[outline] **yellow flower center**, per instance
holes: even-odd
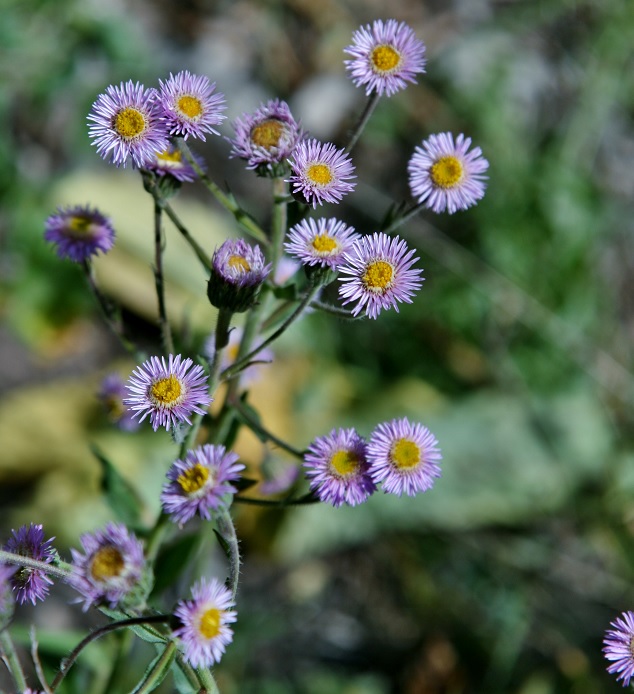
[[[421,458],[421,451],[417,444],[410,440],[406,439],[398,439],[393,445],[391,451],[391,460],[399,469],[409,469],[419,465]]]
[[[235,344],[227,346],[225,353],[227,360],[233,363],[237,358],[239,350],[240,344],[236,342]]]
[[[231,268],[244,273],[251,271],[251,267],[247,260],[242,256],[238,255],[231,255],[228,260],[228,264]]]
[[[203,113],[203,106],[201,101],[197,98],[191,95],[185,95],[178,98],[177,106],[180,112],[188,118],[193,119],[200,117]]]
[[[381,293],[391,287],[394,275],[394,269],[392,265],[385,261],[380,260],[368,264],[362,278],[362,282],[368,290],[377,293]]]
[[[203,488],[209,478],[210,470],[197,462],[193,467],[185,471],[177,477],[177,482],[185,494],[191,494],[196,492]]]
[[[317,163],[319,164],[313,164],[308,167],[306,171],[306,175],[311,181],[313,183],[320,186],[324,186],[330,184],[333,179],[332,172],[329,166]]]
[[[127,140],[134,139],[143,133],[146,128],[146,121],[144,115],[138,110],[132,107],[126,107],[116,114],[113,125],[118,135]]]
[[[215,637],[220,633],[221,619],[221,611],[216,608],[210,608],[204,612],[201,616],[199,624],[199,632],[207,639],[211,639]]]
[[[278,146],[281,137],[285,129],[283,123],[275,119],[270,119],[257,124],[251,131],[250,136],[252,143],[256,146],[269,150]]]
[[[174,163],[179,165],[182,161],[182,156],[179,150],[175,150],[171,151],[166,149],[164,152],[158,153],[156,155],[157,160],[160,162],[164,162],[170,164]]]
[[[461,161],[455,156],[449,155],[439,158],[432,166],[430,172],[430,176],[434,184],[442,188],[451,188],[461,181],[464,170]]]
[[[83,215],[73,215],[68,221],[68,229],[74,236],[82,237],[90,233],[91,230],[92,220]]]
[[[125,413],[125,409],[121,398],[113,395],[106,397],[103,401],[104,406],[107,413],[110,418],[116,421],[120,419]]]
[[[180,382],[176,376],[172,374],[166,378],[157,380],[150,388],[150,392],[154,402],[163,405],[171,405],[178,400],[182,392],[182,387]]]
[[[345,450],[339,450],[330,458],[330,465],[338,475],[344,477],[355,473],[359,467],[359,458],[353,451]]]
[[[326,233],[322,233],[315,236],[312,242],[312,245],[316,252],[322,255],[328,255],[339,249],[339,245],[336,240],[331,237]]]
[[[98,581],[106,581],[111,578],[118,577],[123,571],[125,564],[124,558],[121,552],[115,546],[106,546],[99,549],[92,558],[90,572],[93,578]]]
[[[383,44],[376,47],[371,54],[371,62],[376,72],[383,73],[388,73],[392,72],[398,68],[402,61],[401,54],[392,46]]]

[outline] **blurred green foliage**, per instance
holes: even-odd
[[[293,442],[300,447],[336,426],[354,426],[367,435],[379,421],[403,415],[424,422],[439,436],[445,473],[433,491],[414,499],[374,498],[358,509],[307,508],[237,514],[246,558],[235,641],[217,670],[222,693],[442,694],[446,693],[593,694],[621,689],[607,673],[600,650],[603,632],[619,611],[634,608],[632,388],[632,205],[634,4],[621,0],[420,3],[400,0],[388,12],[411,23],[428,45],[427,73],[416,86],[380,104],[355,154],[362,184],[344,205],[332,211],[365,232],[374,231],[392,202],[408,197],[405,169],[414,147],[429,133],[449,130],[469,134],[491,162],[488,194],[475,209],[451,216],[422,215],[402,232],[418,248],[427,282],[413,305],[374,321],[343,322],[313,314],[282,343],[279,360],[303,359],[301,379],[284,395],[293,412]],[[386,14],[380,2],[328,2],[323,11],[308,2],[142,2],[125,5],[64,0],[4,0],[0,25],[0,221],[2,268],[0,315],[28,352],[53,361],[55,337],[77,322],[99,320],[77,268],[59,260],[42,239],[43,221],[54,210],[56,185],[79,172],[105,168],[88,143],[85,118],[94,99],[108,84],[131,79],[153,84],[170,71],[198,69],[253,109],[263,94],[291,99],[293,88],[308,88],[320,71],[344,80],[340,50],[358,25]],[[135,445],[91,422],[69,456],[96,495],[98,468],[87,446],[94,439],[140,490],[159,490],[170,444]],[[45,625],[39,642],[47,668],[60,656],[60,643]],[[244,195],[252,181],[236,164],[226,164],[231,188]],[[204,149],[211,161],[225,165],[227,146],[219,139]],[[9,485],[18,461],[0,461],[1,485]],[[94,373],[78,374],[86,393],[95,388]],[[32,389],[32,405],[39,385],[35,376],[14,389]],[[105,513],[101,507],[84,511],[87,524]],[[62,504],[49,526],[64,528]],[[68,691],[83,691],[80,677],[69,679]],[[148,663],[153,654],[142,645],[138,662]],[[14,507],[11,522],[30,511]],[[42,460],[37,475],[51,483]],[[88,656],[86,666],[106,677]],[[55,381],[61,398],[67,383]]]

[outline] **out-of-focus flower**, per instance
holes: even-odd
[[[459,134],[454,142],[452,133],[442,133],[435,135],[431,135],[417,147],[408,164],[409,184],[413,197],[427,208],[439,213],[446,211],[450,214],[470,207],[483,197],[486,188],[484,172],[488,169],[489,163],[482,155],[481,147],[476,147],[469,151],[472,139]]]
[[[212,399],[208,393],[207,377],[201,365],[194,365],[191,359],[182,360],[181,355],[170,355],[167,364],[164,357],[152,357],[137,368],[130,377],[126,386],[130,396],[124,399],[124,403],[143,421],[149,415],[152,426],[155,431],[161,426],[165,426],[166,430],[180,422],[184,421],[191,425],[190,417],[191,413],[204,414]]]
[[[383,491],[400,496],[404,493],[410,496],[430,489],[441,472],[438,462],[442,459],[437,440],[427,428],[418,423],[411,424],[406,417],[379,424],[371,434],[367,448],[367,455],[370,466],[370,473],[375,483],[381,485]]]
[[[99,391],[97,395],[103,406],[109,419],[119,428],[124,431],[134,431],[139,428],[139,421],[134,418],[134,413],[126,408],[124,404],[124,398],[127,394],[124,381],[117,373],[112,373],[105,376],[101,383]]]
[[[117,166],[126,165],[128,158],[132,160],[133,165],[140,168],[152,162],[156,152],[166,151],[168,144],[168,134],[157,107],[155,89],[146,89],[142,84],[129,81],[118,86],[110,85],[104,94],[100,94],[94,103],[87,119],[93,123],[89,126],[89,134],[101,157],[110,160]]]
[[[115,607],[137,589],[141,581],[145,564],[142,544],[134,534],[128,531],[124,524],[108,523],[103,530],[83,534],[80,538],[83,551],[71,549],[73,567],[69,583],[83,596],[84,611],[94,604],[106,603],[111,607]]]
[[[355,185],[349,181],[356,177],[354,173],[354,167],[350,159],[343,149],[337,149],[333,143],[322,143],[315,139],[299,141],[293,152],[292,157],[289,161],[292,171],[289,181],[293,187],[293,193],[300,196],[315,208],[317,204],[330,203],[337,203],[348,193],[354,189]]]
[[[44,533],[42,524],[32,524],[20,526],[17,531],[13,529],[11,536],[4,546],[6,551],[45,563],[52,563],[57,553],[52,545],[54,537],[44,541]],[[16,570],[11,577],[11,584],[16,596],[17,601],[22,604],[29,600],[34,606],[36,601],[45,599],[53,582],[43,570],[29,567],[23,566]]]
[[[179,638],[184,658],[193,667],[209,667],[218,662],[233,639],[233,631],[229,625],[237,620],[237,612],[231,609],[234,605],[231,592],[215,578],[208,581],[203,578],[192,587],[192,600],[179,602],[174,612],[181,625],[174,630],[174,635]]]
[[[283,101],[276,99],[263,104],[252,114],[244,114],[234,121],[235,138],[229,140],[232,146],[230,156],[246,160],[248,170],[263,167],[270,171],[276,169],[278,165],[284,163],[302,137],[302,129],[293,117],[287,104]]]
[[[205,133],[220,134],[213,126],[220,124],[226,117],[221,112],[226,108],[224,96],[221,92],[214,93],[216,83],[211,83],[206,76],[193,75],[188,71],[182,71],[173,76],[170,72],[170,78],[164,82],[160,80],[159,102],[162,109],[162,117],[169,134],[183,136],[185,140],[190,136],[205,141]]]
[[[412,303],[412,295],[422,287],[421,270],[411,268],[418,258],[414,257],[415,251],[407,248],[406,242],[397,236],[391,237],[382,232],[361,237],[344,256],[344,261],[339,268],[341,285],[338,290],[345,303],[357,302],[351,311],[356,317],[363,309],[368,317],[375,319],[382,310],[393,308],[398,312],[398,302]]]
[[[46,219],[44,239],[55,244],[57,255],[61,258],[67,258],[75,262],[80,263],[101,252],[106,253],[113,247],[115,239],[115,232],[110,219],[102,214],[96,209],[92,209],[88,206],[73,206],[65,209],[60,207],[57,212]]]
[[[384,94],[390,96],[407,87],[407,82],[416,83],[415,74],[425,72],[425,44],[416,37],[412,29],[404,23],[391,19],[384,22],[378,19],[370,26],[361,27],[353,33],[353,44],[343,51],[353,58],[344,62],[354,84],[359,87],[364,87],[367,95],[376,92],[380,97]]]
[[[183,157],[179,149],[173,145],[169,145],[167,149],[161,152],[156,153],[152,162],[147,164],[146,168],[154,173],[159,177],[170,176],[181,182],[192,182],[196,180],[198,176],[192,165]],[[191,153],[201,170],[206,171],[206,165],[203,159],[196,154]]]

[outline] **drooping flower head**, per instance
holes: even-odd
[[[174,615],[181,623],[173,632],[180,640],[180,646],[186,661],[194,667],[209,667],[220,660],[227,646],[233,640],[233,631],[229,625],[237,620],[237,612],[230,609],[234,606],[230,590],[213,577],[209,582],[202,577],[192,588],[192,600],[178,602]]]
[[[192,165],[183,157],[177,146],[169,145],[166,150],[155,153],[153,162],[147,164],[146,168],[154,173],[159,177],[170,176],[181,182],[192,182],[196,180],[198,176]],[[203,159],[194,153],[192,153],[199,167],[204,171],[206,170],[206,165]]]
[[[408,250],[406,243],[397,236],[391,237],[381,232],[359,238],[345,255],[343,263],[339,268],[341,285],[338,290],[345,303],[357,302],[351,313],[356,316],[363,310],[369,318],[375,319],[382,310],[393,308],[398,312],[398,302],[412,303],[412,295],[421,288],[423,280],[420,276],[423,270],[412,269],[412,265],[418,260],[413,249]]]
[[[300,196],[309,204],[316,208],[317,204],[330,203],[338,203],[345,195],[353,190],[356,184],[349,181],[356,177],[353,164],[343,149],[337,149],[333,143],[322,143],[315,139],[301,140],[295,148],[289,161],[292,171],[289,181],[293,187],[293,193]]]
[[[483,197],[486,188],[484,172],[488,169],[489,163],[482,155],[481,147],[476,147],[469,151],[472,139],[460,134],[454,139],[452,133],[443,133],[431,136],[417,147],[408,164],[409,184],[413,197],[420,203],[425,203],[425,207],[439,213],[446,211],[450,214],[470,207]]]
[[[235,138],[229,140],[232,146],[230,157],[238,157],[247,161],[247,169],[253,169],[263,167],[270,171],[277,169],[277,165],[284,163],[302,137],[302,129],[293,117],[287,104],[283,101],[276,99],[263,104],[252,114],[244,114],[234,121]]]
[[[416,37],[413,30],[404,23],[391,19],[384,22],[378,19],[370,26],[361,27],[353,33],[353,44],[343,51],[353,58],[344,62],[354,84],[359,87],[364,87],[367,95],[376,92],[380,97],[385,93],[388,97],[407,87],[407,82],[416,83],[415,74],[425,72],[425,44]]]
[[[89,127],[89,134],[101,157],[110,160],[117,166],[125,166],[129,158],[134,166],[141,168],[152,161],[156,152],[165,151],[168,146],[168,135],[164,123],[160,120],[157,108],[155,89],[146,89],[142,84],[129,81],[118,86],[110,85],[105,93],[98,96],[87,119],[93,122]]]
[[[353,228],[334,218],[327,219],[321,218],[316,221],[311,218],[302,221],[289,229],[288,240],[284,245],[285,250],[291,255],[297,258],[303,263],[310,266],[318,265],[335,270],[342,264],[344,254],[350,251],[353,243],[360,238]]]
[[[624,687],[628,686],[634,674],[634,611],[625,611],[610,625],[614,629],[609,629],[605,632],[603,653],[606,659],[612,661],[606,670],[611,674],[617,674],[616,680],[621,682]]]
[[[106,253],[113,247],[115,239],[115,232],[110,219],[89,206],[74,206],[66,208],[58,207],[57,212],[46,219],[44,239],[55,244],[57,255],[61,258],[67,258],[75,262],[80,263],[101,252]]]
[[[228,342],[222,353],[220,367],[220,371],[223,371],[235,363],[237,359],[240,346],[244,332],[243,327],[235,327],[230,330]],[[254,382],[257,378],[263,365],[258,363],[250,365],[239,373],[240,385],[243,387]],[[215,353],[215,333],[212,332],[205,341],[203,348],[203,353],[209,361],[212,361]],[[258,353],[256,358],[258,362],[269,362],[273,360],[274,354],[272,350],[268,348],[264,348]],[[260,335],[253,340],[252,349],[259,347],[264,341],[264,337]]]
[[[256,298],[262,283],[269,273],[272,265],[266,263],[264,256],[259,246],[252,246],[242,239],[228,239],[215,251],[212,257],[212,268],[208,286],[208,296],[211,303],[218,308],[225,308],[235,312],[243,312],[252,306]]]
[[[124,404],[124,398],[127,394],[124,381],[117,373],[112,373],[105,376],[101,383],[97,396],[101,403],[110,421],[123,431],[135,431],[139,426],[140,422],[134,418],[134,413],[126,408]]]
[[[124,399],[124,403],[135,412],[135,417],[141,414],[140,423],[149,415],[154,432],[161,426],[165,426],[166,430],[180,422],[184,421],[191,425],[190,417],[191,413],[204,414],[212,399],[208,393],[207,377],[202,367],[194,364],[190,358],[182,360],[181,355],[169,355],[167,364],[164,357],[152,357],[137,368],[130,377],[126,386],[130,396]]]
[[[430,489],[441,472],[438,462],[442,458],[437,440],[427,428],[418,423],[410,423],[406,417],[379,424],[372,433],[366,449],[372,478],[377,485],[381,483],[383,491],[400,496],[404,493],[410,496]]]
[[[345,503],[352,506],[362,503],[375,491],[376,487],[370,476],[368,462],[366,456],[366,444],[364,439],[358,435],[354,428],[344,429],[332,429],[329,435],[317,437],[310,445],[304,457],[304,465],[311,489],[315,491],[320,500],[338,507]]]
[[[4,546],[6,551],[46,563],[52,563],[56,556],[56,552],[52,545],[54,538],[45,541],[43,528],[41,524],[32,524],[24,525],[17,530],[12,530],[11,536]],[[21,605],[29,600],[34,606],[36,601],[45,599],[53,582],[43,570],[24,566],[19,568],[11,577],[11,584],[17,600]]]
[[[159,101],[163,111],[162,117],[170,134],[182,136],[186,139],[190,136],[205,141],[205,133],[220,134],[213,128],[227,118],[221,112],[226,108],[224,96],[221,92],[214,93],[216,85],[210,82],[206,76],[198,75],[193,75],[188,71],[182,71],[173,76],[170,72],[170,78],[164,82],[160,80]]]
[[[182,525],[196,514],[209,521],[215,511],[228,505],[228,497],[238,491],[230,482],[238,479],[245,466],[237,462],[239,457],[236,453],[226,450],[224,446],[207,444],[187,452],[184,462],[176,459],[167,473],[168,483],[164,485],[161,497],[161,502],[163,509],[175,523]]]
[[[142,580],[145,563],[142,544],[137,537],[122,524],[116,523],[108,523],[103,530],[83,534],[80,538],[82,552],[71,548],[72,560],[72,572],[69,580],[72,587],[82,595],[84,611],[94,604],[108,603],[111,608],[128,598],[139,586]]]

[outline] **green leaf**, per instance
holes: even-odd
[[[154,568],[155,580],[152,595],[159,594],[167,588],[175,583],[188,564],[190,559],[200,544],[200,533],[191,533],[179,537],[174,542],[166,544],[159,553]]]
[[[117,519],[129,526],[137,529],[140,525],[140,519],[142,502],[135,489],[120,474],[116,468],[105,456],[96,445],[92,444],[90,447],[93,454],[101,464],[103,476],[101,482],[101,488],[108,504],[114,513]]]
[[[144,674],[143,678],[135,688],[131,694],[146,694],[156,689],[166,677],[171,667],[175,657],[176,651],[174,643],[170,643],[154,659],[148,666]]]

